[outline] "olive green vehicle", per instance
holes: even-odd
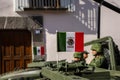
[[[88,42],[84,44],[86,46],[84,47],[89,47],[94,43],[98,42],[102,44],[102,48],[104,55],[106,58],[108,62],[108,65],[106,64],[108,67],[108,69],[99,68],[95,67],[92,67],[87,65],[83,65],[80,63],[69,63],[65,61],[67,60],[55,61],[42,61],[33,62],[29,64],[28,65],[28,69],[18,70],[8,73],[3,74],[0,76],[0,80],[120,80],[120,54],[117,45],[116,45],[111,37],[105,37],[100,39],[99,39]]]

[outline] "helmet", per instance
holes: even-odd
[[[101,52],[102,46],[100,43],[94,43],[91,48],[91,50],[94,50],[98,52]]]
[[[80,52],[75,52],[74,54],[74,58],[83,58],[83,54]]]

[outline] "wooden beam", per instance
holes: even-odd
[[[118,13],[120,13],[120,8],[115,6],[112,4],[110,4],[110,3],[103,0],[94,0],[94,1],[99,3],[103,5],[112,10]]]

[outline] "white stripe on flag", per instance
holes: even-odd
[[[67,32],[66,35],[66,51],[70,52],[74,52],[75,50],[75,32]]]
[[[40,55],[41,53],[41,48],[39,47],[37,47],[37,55]]]

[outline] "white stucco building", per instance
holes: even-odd
[[[44,33],[43,34],[44,37],[43,44],[45,47],[45,52],[47,56],[47,60],[57,60],[66,59],[69,61],[71,61],[73,56],[73,52],[57,52],[57,41],[56,32],[84,32],[84,42],[90,41],[94,39],[97,39],[98,35],[98,18],[99,14],[98,13],[99,9],[98,8],[100,5],[100,4],[95,1],[91,0],[57,0],[60,1],[58,5],[56,2],[55,4],[57,4],[57,8],[54,8],[54,4],[53,5],[53,6],[49,4],[44,2],[43,1],[44,5],[36,4],[40,1],[41,1],[42,4],[42,0],[4,0],[0,0],[0,17],[19,17],[38,16],[42,16],[43,18],[43,20],[42,29]],[[119,34],[120,30],[119,28],[120,22],[120,1],[118,0],[112,0],[112,2],[110,2],[107,0],[104,1],[108,2],[119,9],[117,11],[117,12],[103,5],[101,5],[101,10],[100,15],[100,33],[100,37],[108,36],[112,36],[113,38],[120,48],[120,38]],[[30,1],[36,2],[34,4],[30,5],[31,3]],[[35,45],[31,39],[32,45],[33,46]],[[33,54],[33,50],[32,48],[32,52]],[[43,0],[46,1],[48,0]],[[55,0],[50,0],[53,1]],[[53,8],[48,8],[51,7]],[[52,4],[52,2],[50,3]],[[32,34],[31,36],[33,36]],[[43,7],[40,7],[41,6]]]

